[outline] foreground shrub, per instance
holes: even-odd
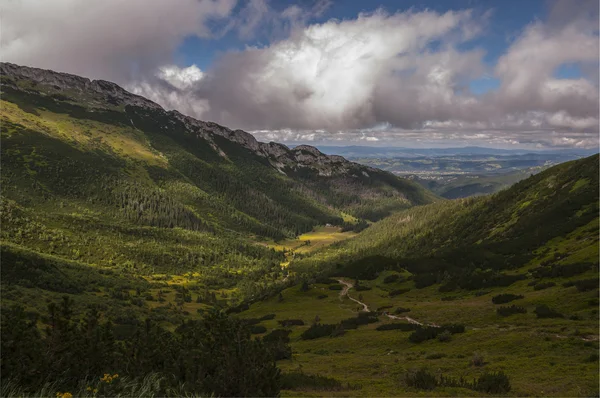
[[[511,306],[503,306],[499,307],[496,311],[498,315],[506,317],[515,314],[522,313],[526,313],[527,311],[524,307],[516,306],[517,305],[513,305]]]
[[[523,295],[505,294],[502,294],[495,296],[491,299],[494,304],[502,304],[510,302],[515,300],[524,298],[524,296]]]

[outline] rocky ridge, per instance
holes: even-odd
[[[36,87],[29,87],[19,84],[20,80],[34,82],[35,86],[40,85],[44,86],[44,92],[59,94],[63,99],[73,97],[79,102],[83,102],[93,108],[106,108],[106,104],[124,108],[128,106],[139,107],[163,113],[183,123],[188,131],[207,140],[213,148],[222,156],[226,156],[211,137],[212,134],[219,135],[248,149],[257,155],[267,159],[273,167],[282,173],[303,168],[309,168],[315,170],[319,175],[326,176],[345,174],[352,169],[360,169],[363,175],[368,176],[368,171],[376,171],[374,169],[351,162],[340,156],[324,154],[314,147],[307,145],[301,145],[291,149],[282,144],[273,142],[265,143],[257,141],[253,135],[242,130],[232,130],[213,122],[201,121],[182,114],[176,110],[168,111],[150,100],[131,93],[114,83],[102,80],[92,80],[71,74],[0,62],[0,74],[2,78],[2,84],[20,90],[29,90],[38,91]]]

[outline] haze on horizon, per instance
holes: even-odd
[[[107,1],[59,0],[51,2],[25,0],[2,3],[1,60],[115,82],[166,107],[201,119],[252,132],[261,141],[331,145],[363,145],[409,147],[442,147],[481,146],[499,148],[597,148],[599,128],[599,46],[597,1],[489,1],[467,0],[412,2],[384,0],[374,3],[354,1],[305,0],[296,2],[285,0],[203,0]]]

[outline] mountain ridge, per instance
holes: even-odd
[[[337,155],[326,155],[314,146],[302,145],[290,149],[286,145],[274,142],[260,142],[251,134],[240,129],[233,130],[213,122],[199,120],[183,114],[176,110],[167,110],[158,104],[141,96],[132,93],[114,83],[100,79],[94,80],[66,73],[14,64],[0,61],[0,75],[20,79],[25,79],[48,86],[55,90],[60,91],[76,90],[82,93],[87,91],[91,91],[99,95],[99,99],[103,100],[110,104],[120,106],[134,106],[164,112],[180,121],[188,128],[206,139],[211,139],[207,132],[219,135],[239,144],[268,159],[274,168],[283,173],[283,167],[297,163],[303,167],[309,167],[315,163],[321,166],[337,164],[339,171],[347,171],[347,163],[357,164]],[[18,90],[17,85],[5,78],[3,84]],[[106,108],[101,102],[91,104],[96,108]],[[327,171],[319,170],[320,174],[327,175]],[[372,167],[364,166],[367,170],[374,171]],[[313,156],[307,156],[302,152],[306,152]]]

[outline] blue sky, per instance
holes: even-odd
[[[55,0],[51,2],[10,1],[3,5],[2,60],[113,81],[168,108],[201,119],[248,131],[263,141],[342,145],[452,146],[465,144],[511,148],[589,148],[598,146],[599,73],[598,0],[448,0],[422,1],[394,0],[364,1],[338,0],[186,0],[120,1]]]
[[[505,53],[510,44],[532,21],[544,19],[548,11],[548,1],[540,0],[504,0],[500,1],[488,0],[446,0],[428,1],[388,0],[373,2],[350,0],[333,1],[323,15],[312,19],[311,23],[323,23],[331,19],[354,19],[361,12],[369,13],[381,8],[390,13],[412,10],[416,11],[433,10],[442,13],[451,10],[472,9],[481,14],[489,13],[488,22],[483,35],[461,45],[461,49],[484,48],[486,53],[483,61],[492,68],[500,56]],[[261,46],[270,45],[271,39],[267,34],[248,40],[240,39],[233,30],[218,39],[210,38],[187,37],[177,50],[177,58],[179,66],[197,65],[202,70],[207,70],[219,55],[230,50],[242,50],[247,46]],[[497,88],[500,83],[498,79],[489,76],[470,80],[469,89],[476,94],[482,94]],[[555,75],[559,77],[578,78],[581,74],[579,68],[572,64],[563,66],[557,69]],[[282,11],[295,4],[310,6],[314,2],[308,1],[277,0],[269,3],[275,10]],[[211,24],[216,28],[222,28],[226,22],[218,21]],[[245,3],[239,3],[233,13],[245,7]]]

